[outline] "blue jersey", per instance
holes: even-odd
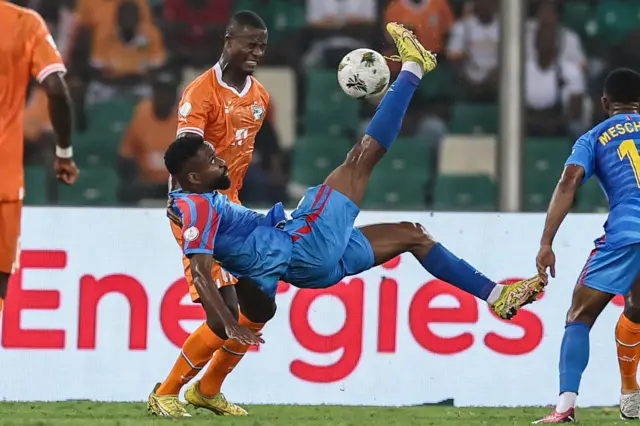
[[[262,289],[270,292],[277,287],[278,282],[290,263],[293,242],[290,235],[275,226],[286,217],[281,203],[274,206],[266,216],[229,201],[226,196],[216,192],[203,194],[189,193],[178,190],[169,195],[173,201],[171,208],[182,217],[183,251],[186,256],[194,254],[207,254],[213,256],[222,266],[226,270],[238,278],[249,277]]]
[[[585,171],[584,184],[593,174],[597,178],[609,201],[610,212],[605,225],[605,243],[611,250],[640,242],[640,114],[618,114],[601,123],[579,138],[565,165],[578,165],[583,167]]]

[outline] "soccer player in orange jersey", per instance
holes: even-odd
[[[233,16],[227,29],[222,56],[216,65],[197,78],[186,88],[179,106],[178,136],[197,136],[214,146],[218,156],[226,161],[231,182],[231,188],[223,192],[232,202],[240,203],[238,193],[242,186],[243,179],[251,163],[255,137],[263,123],[269,103],[269,96],[265,89],[252,75],[265,51],[268,37],[266,26],[258,15],[249,11],[240,11]],[[208,409],[220,415],[247,415],[244,409],[227,401],[220,391],[224,380],[248,350],[248,346],[237,341],[228,339],[225,330],[212,330],[205,321],[185,342],[180,354],[168,377],[149,395],[148,408],[152,414],[168,417],[182,417],[190,416],[178,398],[182,386],[195,376],[212,359],[201,380],[194,382],[185,395],[187,402],[195,406]],[[248,318],[238,309],[238,298],[234,286],[237,280],[215,263],[211,273],[225,303],[239,318],[239,323],[259,332],[269,318]],[[198,289],[193,282],[188,258],[183,256],[184,271],[193,301],[199,302]],[[177,242],[182,246],[183,240],[182,229],[172,221],[171,226]],[[214,342],[226,340],[218,351]]]
[[[0,1],[0,103],[2,110],[0,117],[0,312],[7,293],[9,278],[18,265],[18,241],[20,233],[22,202],[24,195],[23,146],[23,121],[28,83],[32,75],[42,85],[48,97],[50,119],[57,137],[55,168],[57,178],[67,184],[73,184],[77,179],[78,171],[72,159],[71,136],[72,128],[71,103],[67,86],[63,77],[66,70],[60,55],[43,19],[35,11]]]

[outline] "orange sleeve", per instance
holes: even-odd
[[[34,22],[35,29],[32,33],[32,40],[30,52],[27,52],[31,59],[30,71],[32,76],[36,78],[38,82],[42,82],[46,77],[56,72],[66,73],[66,68],[55,43],[44,21],[37,13],[33,12],[31,15]]]
[[[215,90],[208,78],[206,73],[192,82],[185,90],[179,104],[178,112],[179,116],[178,125],[177,136],[187,133],[194,133],[204,137],[206,127],[213,108],[213,91]]]

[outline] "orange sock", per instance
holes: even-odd
[[[622,385],[622,393],[631,393],[640,389],[637,379],[637,374],[638,364],[640,360],[640,324],[633,323],[622,313],[617,324],[615,336],[616,340],[618,359]]]
[[[181,352],[168,377],[155,392],[160,395],[177,395],[184,384],[197,375],[200,370],[204,367],[211,358],[215,351],[224,345],[224,340],[219,337],[208,327],[206,323],[204,323],[188,337],[183,346]]]
[[[231,339],[224,343],[221,350],[217,351],[214,356],[211,363],[203,375],[199,385],[199,392],[205,396],[210,397],[220,393],[222,385],[227,376],[241,360],[248,350],[248,346]],[[238,323],[246,326],[257,332],[263,328],[265,324],[258,323],[254,323],[248,320],[241,312]]]

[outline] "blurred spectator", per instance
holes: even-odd
[[[385,24],[389,22],[397,22],[414,31],[422,45],[433,52],[440,53],[444,51],[446,37],[453,26],[455,22],[455,17],[448,0],[391,0],[385,11],[385,16],[384,20]]]
[[[498,0],[475,0],[470,6],[470,11],[463,16],[453,27],[447,50],[447,58],[451,60],[454,71],[458,79],[463,83],[467,98],[473,101],[494,101],[497,96],[498,74],[498,52],[500,32],[498,14]]]
[[[213,64],[220,56],[222,45],[221,41],[224,35],[225,27],[230,16],[231,4],[230,0],[165,0],[163,13],[164,21],[161,25],[170,52],[180,64],[186,64],[200,67]]]
[[[90,29],[97,34],[100,34],[107,30],[111,30],[116,23],[119,8],[122,3],[132,1],[138,6],[138,15],[142,23],[152,23],[152,18],[151,11],[146,0],[77,0],[77,9],[79,25]]]
[[[376,0],[307,0],[307,21],[311,26],[327,28],[338,28],[346,25],[361,24],[372,24],[376,21],[377,13]]]
[[[538,4],[537,10],[534,18],[529,20],[526,25],[526,51],[529,56],[535,56],[535,41],[539,26],[558,26],[558,36],[559,53],[560,57],[563,61],[570,62],[581,68],[586,67],[586,58],[580,38],[576,32],[562,25],[559,19],[561,5],[554,0],[540,0]]]
[[[125,133],[119,150],[120,162],[120,173],[124,183],[120,192],[121,202],[134,204],[143,199],[160,199],[166,197],[168,174],[164,165],[164,153],[167,147],[175,138],[175,134],[178,122],[177,112],[178,90],[179,79],[171,72],[159,72],[155,77],[153,83],[153,94],[151,99],[142,100],[137,107],[130,123]]]
[[[583,132],[583,127],[580,122],[583,98],[585,91],[585,78],[583,72],[576,64],[565,59],[559,55],[558,46],[559,27],[554,24],[540,24],[537,30],[535,40],[535,54],[527,59],[525,69],[525,98],[527,110],[527,134],[531,136],[559,136],[570,135],[575,138]]]
[[[284,171],[284,161],[283,154],[278,141],[278,136],[272,123],[268,116],[257,135],[252,159],[252,163],[247,172],[240,195],[241,200],[245,203],[256,205],[271,205],[280,201],[287,201],[286,187],[288,178]]]
[[[136,98],[148,96],[150,88],[145,80],[149,72],[161,66],[165,61],[165,54],[163,42],[160,33],[154,25],[141,19],[141,10],[134,0],[121,2],[118,8],[116,25],[103,28],[97,32],[91,52],[91,65],[93,69],[92,82],[88,90],[87,98],[88,104],[107,101],[123,95]]]
[[[52,36],[56,42],[58,48],[68,66],[69,60],[69,50],[72,43],[78,20],[75,11],[75,0],[32,0],[29,5],[40,13],[47,25]]]
[[[374,32],[377,15],[377,5],[375,0],[307,0],[307,22],[310,27],[308,35],[309,48],[303,59],[303,64],[306,69],[319,68],[328,68],[335,69],[344,55],[354,49],[362,47],[371,47],[370,42],[374,37]]]

